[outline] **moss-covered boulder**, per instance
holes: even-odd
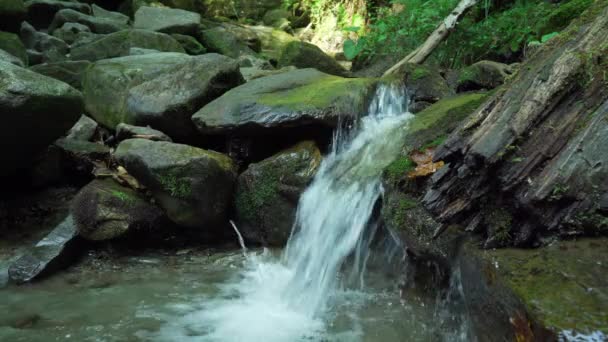
[[[296,127],[315,123],[335,128],[340,118],[354,118],[366,110],[369,93],[375,88],[376,79],[349,79],[325,74],[313,69],[300,69],[292,71],[256,79],[229,91],[194,114],[192,119],[201,133],[222,134],[233,131],[256,131],[260,133],[268,129],[273,130],[289,127]]]
[[[277,28],[281,30],[287,31],[291,30],[289,18],[291,17],[291,13],[284,9],[276,9],[269,11],[264,15],[263,20],[264,24],[268,26]]]
[[[38,73],[64,82],[77,89],[82,90],[82,81],[85,71],[92,63],[88,61],[62,61],[60,62],[46,63],[35,65],[29,69]]]
[[[79,235],[88,240],[99,241],[108,240],[126,236],[128,234],[136,234],[144,236],[159,228],[163,215],[162,210],[149,202],[145,197],[134,190],[123,186],[110,179],[102,179],[92,181],[80,191],[72,201],[71,210]]]
[[[184,49],[174,38],[167,34],[143,30],[123,30],[123,31],[112,33],[86,44],[82,44],[72,48],[70,59],[75,60],[82,60],[95,61],[117,57],[128,56],[131,48],[140,48],[157,50],[163,52],[178,52],[183,53]]]
[[[4,32],[0,31],[0,49],[1,49],[16,57],[26,66],[28,65],[28,59],[26,50],[18,35],[8,32]]]
[[[235,166],[229,157],[219,153],[184,145],[167,142],[156,142],[144,139],[130,139],[122,142],[118,147],[115,154],[116,159],[126,168],[128,172],[151,191],[158,204],[163,208],[171,220],[180,226],[209,230],[226,222],[232,197],[233,189],[236,179],[236,171]]]
[[[81,141],[92,141],[95,135],[98,131],[99,125],[92,119],[85,115],[82,115],[80,118],[69,131],[66,136],[66,139]]]
[[[0,30],[15,32],[17,31],[21,22],[25,17],[27,11],[23,0],[2,0],[0,3]]]
[[[244,82],[235,61],[227,57],[216,54],[209,54],[198,56],[170,53],[153,53],[143,55],[124,57],[100,61],[87,70],[84,80],[85,105],[88,112],[99,122],[109,128],[113,128],[120,123],[148,126],[161,130],[176,140],[188,140],[196,133],[190,117],[194,112],[229,89]]]
[[[284,31],[265,26],[253,26],[249,28],[259,36],[262,53],[268,58],[278,61],[282,52],[287,44],[296,41],[300,41],[296,37]]]
[[[86,14],[91,14],[91,8],[88,4],[70,1],[50,0],[27,0],[25,4],[27,11],[26,20],[37,29],[47,29],[51,23],[56,13],[61,10],[65,9],[69,9]]]
[[[514,72],[509,65],[492,61],[480,61],[461,70],[456,84],[458,92],[485,89],[493,89],[503,84],[508,76]]]
[[[283,67],[292,65],[301,68],[313,68],[326,73],[340,76],[344,76],[347,72],[334,58],[326,54],[317,46],[306,42],[296,41],[292,41],[285,46],[281,52],[278,63],[279,67]]]
[[[179,34],[172,34],[171,36],[180,43],[187,54],[194,55],[200,55],[206,53],[207,49],[195,38],[191,36],[187,35]]]
[[[290,235],[291,229],[295,219],[295,215],[299,197],[314,176],[321,161],[321,154],[314,142],[308,141],[299,144],[260,162],[252,164],[239,176],[235,202],[236,217],[240,230],[246,239],[255,242],[273,246],[281,246],[285,244]]]
[[[109,17],[98,17],[86,14],[70,9],[64,9],[57,12],[53,20],[48,29],[51,34],[56,29],[62,26],[66,23],[78,23],[89,27],[93,33],[103,34],[107,34],[127,29],[129,27],[122,20]]]
[[[449,88],[447,81],[441,76],[437,70],[426,66],[414,64],[403,64],[396,73],[397,77],[402,80],[406,87],[413,103],[410,109],[414,114],[427,107],[428,105],[436,102],[443,98],[450,96],[454,94],[453,90]]]
[[[24,63],[20,59],[4,50],[0,49],[0,60],[2,60],[21,67],[25,67]]]
[[[82,112],[82,95],[75,89],[64,83],[3,61],[0,61],[0,131],[0,150],[3,157],[3,166],[0,170],[0,175],[12,174],[21,168],[27,167],[34,157],[56,139],[68,131],[78,119]]]
[[[27,22],[23,22],[20,29],[20,37],[26,48],[27,48],[28,56],[32,56],[31,53],[39,55],[39,58],[34,58],[28,57],[30,65],[36,64],[39,62],[54,62],[66,60],[69,52],[70,48],[65,42],[58,38],[42,32],[36,31],[34,27]]]
[[[167,33],[194,34],[198,31],[201,18],[200,14],[179,9],[143,6],[136,11],[134,19],[134,28]]]
[[[218,26],[200,31],[200,39],[206,48],[210,51],[222,54],[234,58],[244,55],[255,55],[255,51],[244,41],[238,37],[235,33],[223,26]]]
[[[71,47],[75,47],[82,44],[87,41],[91,41],[96,38],[99,38],[103,35],[92,33],[89,27],[81,24],[75,23],[65,23],[59,28],[54,30],[52,35],[62,40],[71,46]]]

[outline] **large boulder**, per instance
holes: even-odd
[[[458,91],[466,91],[482,89],[493,89],[503,84],[506,78],[513,73],[513,68],[506,64],[490,61],[480,61],[467,67],[460,71],[456,86]]]
[[[3,60],[10,63],[21,67],[25,67],[25,66],[22,60],[21,60],[15,56],[9,53],[4,50],[0,49],[0,60]]]
[[[177,140],[189,139],[196,133],[190,118],[194,112],[229,89],[244,82],[235,61],[227,57],[215,54],[209,54],[198,56],[170,53],[156,53],[143,55],[117,58],[98,62],[86,71],[84,84],[85,102],[87,110],[97,121],[109,128],[113,128],[120,123],[148,126],[162,131]]]
[[[142,30],[125,30],[118,32],[112,33],[88,43],[73,47],[70,56],[71,60],[82,60],[95,61],[117,57],[128,56],[131,48],[140,48],[157,50],[163,52],[185,52],[180,44],[173,38],[167,34]]]
[[[23,0],[2,0],[0,3],[0,30],[11,31],[17,31],[21,22],[25,17],[27,11],[25,6]]]
[[[62,40],[70,45],[74,44],[76,41],[81,40],[86,37],[99,37],[99,35],[92,33],[89,27],[81,24],[75,23],[66,23],[59,28],[54,30],[52,35]]]
[[[334,58],[326,54],[317,46],[306,42],[298,41],[292,41],[285,46],[282,51],[278,63],[279,68],[292,65],[301,68],[314,68],[320,71],[330,74],[341,76],[345,75],[347,72]]]
[[[28,51],[28,56],[30,51],[40,54],[40,60],[36,60],[36,62],[55,62],[65,60],[70,48],[65,42],[58,38],[45,33],[36,31],[34,27],[27,22],[23,22],[20,31],[20,37]],[[29,58],[31,64],[35,64],[33,58]]]
[[[321,153],[313,141],[305,141],[260,162],[249,165],[246,171],[239,176],[235,202],[236,217],[240,230],[246,239],[267,245],[278,246],[284,245],[289,238],[294,221],[299,197],[314,176],[321,161]]]
[[[429,105],[449,96],[454,95],[454,91],[448,86],[448,82],[440,75],[438,71],[426,66],[414,64],[403,64],[396,73],[406,87],[412,103],[409,110],[413,113],[417,113]]]
[[[58,28],[69,22],[78,23],[89,27],[93,33],[106,34],[128,29],[128,25],[121,20],[108,17],[98,17],[86,14],[70,9],[64,9],[57,12],[48,30],[51,33]]]
[[[237,36],[234,32],[223,26],[219,26],[207,29],[200,31],[200,39],[209,51],[215,52],[234,58],[244,55],[255,55],[255,51],[244,41]]]
[[[38,152],[43,150],[56,139],[68,131],[78,119],[83,110],[82,95],[75,89],[64,83],[19,67],[4,61],[0,61],[0,122],[0,148],[3,158],[3,166],[0,170],[0,175],[12,174],[19,169],[28,166]]]
[[[185,145],[166,142],[155,142],[144,139],[130,139],[122,142],[118,147],[115,153],[116,159],[125,166],[128,172],[151,191],[157,202],[165,211],[171,220],[179,225],[192,228],[209,229],[225,222],[231,202],[233,189],[236,178],[236,169],[234,164],[228,156],[212,151],[205,150]]]
[[[103,179],[93,181],[83,188],[72,201],[71,213],[80,236],[88,240],[98,241],[114,239],[135,234],[143,236],[157,230],[162,222],[163,215],[162,210],[149,202],[145,197],[134,190],[123,186],[110,179]]]
[[[335,128],[341,118],[353,119],[366,110],[368,95],[375,87],[377,81],[370,79],[349,79],[325,74],[313,69],[301,69],[256,79],[229,91],[194,114],[192,118],[199,131],[205,134],[223,134],[234,131],[263,133],[266,129],[276,129],[301,126],[315,123]]]
[[[144,6],[139,8],[135,14],[134,28],[154,31],[166,33],[195,34],[199,28],[201,18],[200,14],[179,9],[152,7]]]
[[[193,37],[188,35],[178,34],[172,34],[171,36],[180,43],[186,52],[191,55],[199,55],[203,54],[207,52],[206,48],[197,40]]]
[[[27,15],[26,20],[30,23],[37,29],[47,29],[51,23],[56,13],[61,10],[65,9],[69,9],[86,14],[91,14],[91,7],[87,4],[71,1],[49,0],[27,0],[25,4],[27,11]]]
[[[96,5],[97,4],[92,4],[92,8],[93,16],[99,18],[104,18],[124,25],[128,25],[130,21],[130,17],[122,13],[110,11]]]
[[[72,264],[83,250],[83,241],[79,236],[73,219],[70,214],[66,219],[33,247],[28,250],[17,260],[10,265],[9,270],[9,275],[10,281],[19,284],[25,283],[47,276]]]
[[[294,41],[299,41],[299,39],[284,31],[265,26],[251,26],[250,28],[257,36],[260,41],[260,46],[265,56],[276,61],[278,61],[285,46]]]
[[[29,69],[38,73],[64,82],[77,89],[82,90],[82,81],[85,71],[92,63],[88,61],[63,61],[59,62],[39,64],[32,67]]]
[[[24,65],[28,66],[28,58],[26,50],[18,35],[13,33],[5,32],[0,32],[0,49],[1,49],[18,58]]]

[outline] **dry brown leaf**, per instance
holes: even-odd
[[[126,185],[136,190],[143,189],[143,187],[134,177],[130,175],[124,167],[120,166],[118,166],[116,172],[113,176],[114,179],[121,184]]]
[[[434,173],[439,169],[444,166],[444,161],[433,162],[434,148],[428,148],[423,151],[415,151],[410,154],[410,159],[415,162],[417,166],[414,171],[408,172],[408,178],[415,178],[420,177],[427,176]]]

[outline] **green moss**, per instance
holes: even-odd
[[[410,80],[412,81],[416,81],[428,76],[432,74],[431,73],[429,69],[425,67],[419,66],[412,71],[412,72],[410,76]]]
[[[127,205],[131,205],[135,204],[136,200],[135,198],[128,194],[123,191],[115,190],[111,190],[111,194],[127,204]]]
[[[4,50],[10,54],[18,58],[27,65],[28,60],[27,53],[25,47],[18,36],[12,33],[0,31],[0,49]]]
[[[608,297],[603,294],[606,288],[605,276],[608,263],[608,239],[581,239],[574,241],[561,241],[540,249],[501,249],[484,252],[484,256],[489,260],[500,277],[522,300],[532,314],[543,324],[557,331],[568,329],[589,333],[598,330],[608,334],[608,313],[605,309],[608,305]]]
[[[398,182],[402,178],[407,175],[407,173],[415,169],[416,165],[408,156],[402,156],[391,163],[385,170],[385,175],[389,182],[394,183]]]
[[[327,76],[314,83],[284,91],[262,95],[258,103],[269,106],[283,106],[292,109],[313,108],[323,108],[341,104],[336,103],[336,99],[341,96],[348,96],[354,93],[359,93],[363,90],[371,87],[376,81],[375,79],[357,78],[352,79],[333,76]]]
[[[165,171],[159,175],[158,179],[165,191],[169,193],[173,197],[182,199],[187,198],[191,196],[192,192],[191,184],[189,179],[181,176],[182,173],[178,170],[171,170]]]
[[[542,35],[549,34],[553,32],[558,32],[565,28],[570,22],[578,17],[588,8],[593,4],[594,0],[570,0],[562,3],[558,6],[548,15],[539,28],[539,34]]]
[[[442,135],[423,145],[420,149],[423,150],[430,148],[434,148],[439,146],[443,144],[447,139],[447,135]]]
[[[486,224],[491,228],[489,233],[500,245],[505,246],[509,244],[511,240],[511,236],[510,233],[513,219],[511,213],[505,209],[501,208],[492,208],[485,212],[485,218]]]

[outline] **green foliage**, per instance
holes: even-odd
[[[393,162],[387,167],[385,171],[387,178],[390,182],[395,183],[407,175],[407,173],[415,169],[416,165],[408,156],[402,156]]]

